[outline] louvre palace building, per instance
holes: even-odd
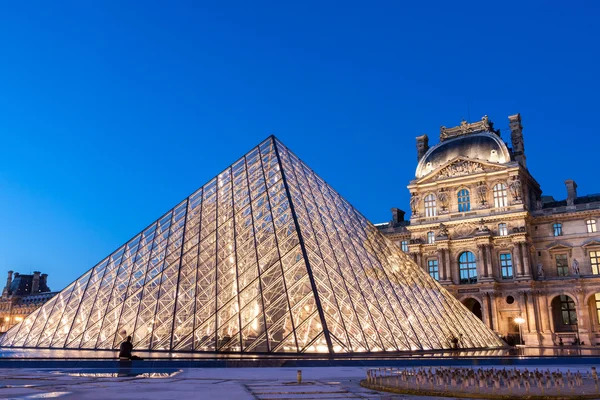
[[[439,143],[430,147],[427,135],[416,137],[418,161],[414,179],[409,182],[411,218],[407,221],[402,210],[392,208],[392,221],[376,226],[415,261],[419,267],[439,282],[491,329],[511,342],[517,342],[520,328],[526,345],[570,344],[577,340],[586,345],[600,345],[600,234],[597,229],[600,218],[600,195],[579,196],[574,180],[565,180],[566,198],[559,200],[542,194],[540,186],[527,168],[521,115],[508,116],[511,135],[510,148],[502,139],[487,116],[474,123],[462,122],[459,126],[451,128],[441,127]]]

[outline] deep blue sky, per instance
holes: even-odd
[[[547,194],[565,198],[564,179],[575,178],[581,194],[600,192],[598,179],[600,35],[597,21],[600,9],[597,1],[480,2],[385,2],[165,2],[14,1],[0,4],[0,283],[9,269],[27,273],[36,269],[50,274],[49,287],[59,290],[271,133],[275,134],[373,222],[389,221],[389,207],[409,208],[406,186],[416,170],[415,136],[427,133],[436,144],[440,125],[455,126],[463,119],[478,120],[486,113],[508,139],[508,114],[522,113],[528,166]]]

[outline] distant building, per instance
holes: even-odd
[[[51,292],[47,284],[47,274],[42,274],[36,270],[32,275],[23,275],[15,272],[13,277],[13,271],[8,271],[8,276],[6,285],[0,298],[0,333],[4,333],[11,327],[19,322],[46,302],[59,292]]]
[[[496,332],[511,339],[519,338],[519,321],[527,345],[569,344],[576,340],[595,345],[600,344],[600,202],[600,195],[578,196],[576,182],[569,180],[565,181],[567,196],[562,202],[543,195],[540,186],[527,168],[520,114],[508,117],[511,134],[511,148],[506,144],[487,116],[480,121],[451,128],[440,128],[440,143],[430,148],[427,135],[417,137],[417,167],[415,177],[408,185],[412,213],[410,221],[404,221],[404,211],[392,208],[392,220],[386,224],[377,224],[378,228],[414,259],[418,264]]]

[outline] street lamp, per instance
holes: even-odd
[[[521,326],[525,321],[526,320],[522,317],[520,316],[513,319],[516,324],[518,324],[519,330],[520,345],[521,344],[523,344],[523,342]]]

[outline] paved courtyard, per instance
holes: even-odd
[[[359,383],[365,376],[366,367],[315,367],[302,369],[303,385],[296,384],[297,368],[212,368],[158,369],[151,372],[141,369],[13,369],[0,369],[0,399],[76,399],[80,400],[113,399],[173,399],[177,400],[196,399],[220,400],[225,399],[249,399],[268,400],[301,399],[381,399],[389,400],[418,398],[424,400],[433,398],[380,393],[360,387]],[[590,366],[578,366],[570,370],[588,371]]]

